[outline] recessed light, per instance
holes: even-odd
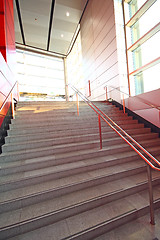
[[[70,13],[68,12],[66,12],[66,16],[69,17],[70,15]]]
[[[62,39],[64,36],[62,33],[61,35]]]

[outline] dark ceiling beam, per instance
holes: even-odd
[[[51,33],[53,20],[53,16],[55,3],[55,0],[52,0],[51,8],[50,15],[49,29],[48,34],[47,50],[48,51],[49,51],[50,43]]]
[[[67,56],[70,54],[77,39],[78,35],[80,31],[80,29],[76,32],[78,33],[75,32],[73,36],[70,44],[67,52]],[[84,14],[89,2],[89,0],[87,0],[87,1],[84,8],[82,13],[78,24],[80,24]],[[77,27],[78,29],[78,26]]]
[[[84,14],[89,2],[89,0],[87,0],[86,4],[85,5],[84,9],[80,18],[79,23],[80,24]]]
[[[16,49],[20,49],[20,50],[32,52],[45,55],[48,56],[52,56],[61,58],[65,58],[66,56],[66,55],[61,53],[50,51],[45,50],[47,49],[43,49],[41,48],[28,45],[23,45],[22,43],[16,42]]]
[[[22,40],[23,40],[23,44],[26,45],[25,40],[24,32],[23,27],[22,21],[20,8],[19,3],[19,1],[17,0],[15,0],[17,11],[19,23],[21,32]]]

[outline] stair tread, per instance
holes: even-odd
[[[56,239],[56,240],[66,238],[73,235],[77,234],[93,227],[101,224],[106,222],[106,223],[110,221],[111,218],[113,220],[125,214],[127,214],[131,213],[144,206],[148,206],[148,202],[145,197],[148,191],[144,191],[137,194],[134,194],[126,198],[117,200],[111,203],[106,204],[101,206],[73,216],[67,218],[56,223],[50,224],[49,226],[45,226],[39,229],[30,232],[26,234],[21,235],[21,239],[51,239],[50,237],[52,236],[52,239]],[[156,195],[160,195],[160,193]],[[134,199],[134,203],[133,201],[132,199]]]
[[[0,163],[0,165],[1,169],[9,167],[12,167],[21,166],[25,164],[29,164],[38,163],[46,161],[50,161],[55,162],[55,166],[56,164],[59,165],[64,163],[58,163],[57,159],[52,156],[45,156],[47,157],[42,157],[30,159],[16,161],[6,162],[4,161]],[[119,159],[125,157],[136,156],[137,154],[135,152],[131,151],[128,152],[115,154],[111,154],[106,156],[92,157],[91,159],[83,160],[85,162],[89,162],[100,163],[104,161],[107,161]],[[71,162],[75,161],[76,160],[72,160]]]
[[[22,188],[17,188],[17,189],[4,192],[0,193],[1,199],[2,202],[13,198],[23,197],[29,195],[42,192],[67,186],[79,183],[79,182],[90,181],[90,180],[105,176],[105,169],[101,169],[103,170],[92,171],[89,175],[86,171],[86,173],[82,173],[71,176],[64,177],[59,179],[56,179],[44,182],[41,182],[37,184],[32,184],[32,186],[26,186]],[[121,167],[121,168],[115,170],[115,173],[122,172],[120,171],[124,172],[122,166]],[[155,171],[154,176],[159,176],[157,172],[156,173]],[[142,165],[138,167],[141,167],[145,165],[142,163],[139,164]],[[128,164],[128,169],[132,169],[131,168]],[[109,168],[108,171],[108,176],[109,174]],[[141,173],[142,175],[144,174],[142,173]]]
[[[31,148],[17,149],[6,152],[5,153],[4,151],[0,157],[1,159],[1,156],[6,156],[11,155],[21,154],[34,152],[38,151],[39,148],[41,150],[39,151],[48,150],[56,150],[64,148],[75,147],[77,146],[77,151],[79,146],[85,146],[87,145],[91,147],[95,147],[90,145],[98,143],[97,144],[97,146],[95,146],[97,149],[99,141],[100,140],[95,140],[91,141],[91,140],[86,142],[70,143],[66,144],[54,145],[54,143],[50,146],[41,146],[33,148]],[[127,147],[128,145],[120,138],[116,137],[115,136],[114,141],[117,140],[122,141],[117,144],[113,145],[109,145],[107,148],[107,142],[110,141],[106,139],[102,141],[104,142],[103,143],[104,149],[114,149],[123,147]],[[156,139],[145,140],[139,141],[142,146],[144,145],[144,147],[146,143],[155,143],[157,146],[160,142],[160,139],[158,138]],[[58,152],[53,153],[51,154],[55,154]],[[8,145],[10,145],[9,143]],[[7,147],[7,144],[6,145]]]
[[[88,166],[82,161],[80,162],[72,163],[55,166],[51,167],[52,166],[44,168],[31,171],[27,171],[19,173],[7,175],[6,176],[2,176],[1,175],[0,184],[4,184],[6,182],[11,181],[16,181],[16,180],[20,181],[27,178],[39,176],[49,174],[54,174],[57,172],[65,171],[70,170],[70,171],[75,168],[78,168]],[[105,168],[99,169],[93,171],[89,171],[86,173],[82,173],[82,176],[81,180],[83,181],[84,180],[83,178],[85,175],[91,177],[97,177],[101,175],[109,175],[112,173],[113,173],[129,169],[145,166],[145,163],[141,161],[138,160],[138,161],[131,162],[123,164],[122,164],[119,166],[113,166]]]
[[[3,148],[3,152],[0,157],[0,209],[1,215],[0,222],[2,235],[9,234],[5,236],[13,237],[16,234],[13,240],[42,239],[69,239],[73,234],[76,239],[81,235],[81,240],[84,232],[100,226],[100,225],[107,224],[111,221],[118,221],[133,214],[139,214],[139,210],[144,209],[149,205],[148,197],[146,164],[134,150],[125,142],[106,124],[102,120],[103,150],[99,149],[98,119],[96,114],[85,104],[80,102],[80,117],[77,116],[76,102],[66,103],[57,102],[39,103],[28,102],[17,105],[16,117],[12,121],[11,128],[8,132],[7,141]],[[96,105],[120,126],[158,159],[160,159],[160,141],[158,134],[152,133],[149,128],[144,128],[144,124],[140,124],[111,104],[104,102]],[[152,175],[154,182],[154,198],[160,202],[160,188],[159,186],[160,176],[159,172],[152,171]],[[28,233],[24,234],[24,229],[29,226]]]

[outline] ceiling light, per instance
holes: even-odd
[[[62,39],[64,36],[62,33],[61,35]]]
[[[70,13],[68,12],[66,12],[66,16],[69,17],[70,15]]]

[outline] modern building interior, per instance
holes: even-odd
[[[0,239],[25,240],[31,239],[38,240],[78,239],[113,240],[160,240],[159,226],[160,222],[160,43],[160,0],[4,0],[0,0],[0,7]]]

